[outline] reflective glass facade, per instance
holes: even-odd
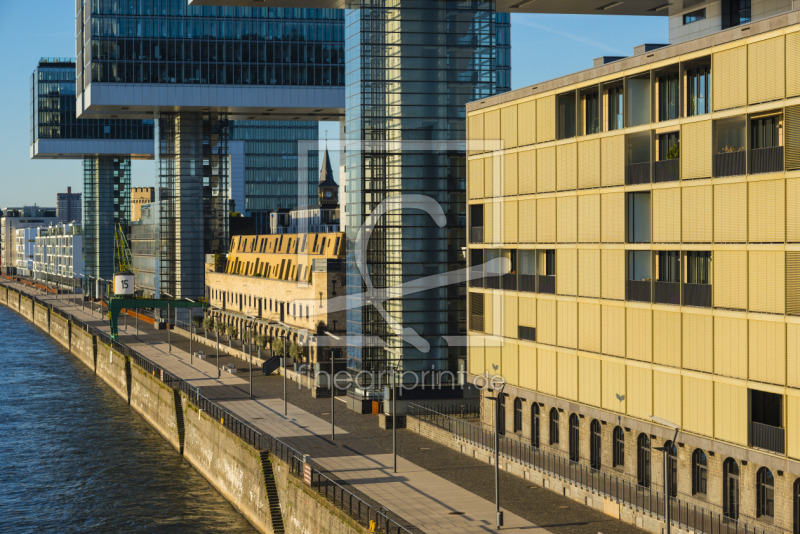
[[[104,119],[76,119],[76,69],[74,59],[42,58],[34,72],[31,79],[31,141],[32,145],[37,139],[153,139],[153,121]]]
[[[256,231],[261,234],[269,233],[269,214],[276,210],[297,208],[305,199],[310,206],[316,204],[319,157],[316,152],[306,154],[306,168],[301,171],[305,179],[304,187],[298,187],[298,168],[299,162],[298,155],[306,149],[305,142],[315,142],[318,138],[318,126],[316,122],[306,121],[235,121],[230,124],[230,141],[244,141],[245,149],[244,185],[245,189],[245,207],[237,206],[255,219]]]
[[[423,194],[436,200],[447,217],[446,227],[439,227],[428,214],[412,208],[382,216],[370,240],[365,262],[375,288],[395,287],[418,278],[465,268],[465,146],[466,132],[465,103],[510,90],[510,15],[496,13],[493,1],[361,0],[359,9],[348,10],[344,19],[348,69],[346,74],[347,288],[349,296],[361,293],[366,288],[355,262],[356,237],[365,219],[383,200],[399,194]],[[372,304],[348,312],[349,366],[380,371],[399,357],[370,342],[377,337],[402,355],[401,370],[454,370],[467,351],[454,338],[465,335],[465,286],[459,283],[384,302],[388,314],[405,329],[413,329],[431,348],[415,347],[404,341]]]
[[[341,86],[344,82],[343,10],[328,9],[225,7],[206,7],[188,6],[186,0],[76,0],[76,28],[78,47],[78,93],[91,82],[116,83],[243,85]]]

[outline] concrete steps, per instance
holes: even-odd
[[[284,534],[285,530],[280,506],[279,497],[274,475],[273,468],[268,451],[260,451],[261,460],[270,515],[270,519],[274,534]]]

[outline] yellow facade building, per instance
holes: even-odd
[[[288,337],[292,342],[301,344],[307,352],[309,363],[328,360],[330,349],[318,341],[325,331],[342,333],[346,326],[346,314],[345,310],[328,311],[336,296],[344,298],[345,273],[343,268],[345,249],[343,232],[311,234],[288,234],[232,237],[227,261],[224,272],[206,272],[206,293],[212,308],[211,315],[241,332],[252,327],[253,333],[274,337]]]
[[[644,50],[636,56],[471,104],[468,108],[469,263],[478,276],[469,286],[469,375],[500,375],[507,381],[503,427],[538,447],[645,488],[663,489],[660,445],[670,450],[671,492],[679,501],[770,531],[800,531],[800,13],[794,12],[676,45]],[[480,267],[494,258],[508,258],[509,273],[495,275]],[[663,420],[680,427],[676,445],[673,434]],[[492,422],[490,401],[485,402],[485,423]]]

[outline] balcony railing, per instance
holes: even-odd
[[[644,162],[642,163],[634,163],[626,165],[626,184],[630,185],[650,183],[650,162]]]
[[[532,327],[518,326],[518,338],[522,340],[536,341],[536,329]]]
[[[670,159],[668,160],[656,161],[654,165],[654,182],[662,182],[675,181],[679,180],[680,172],[680,159]]]
[[[502,276],[501,281],[501,286],[503,290],[510,290],[515,291],[517,288],[517,273],[509,273],[511,274],[506,274]]]
[[[781,454],[785,454],[785,429],[753,421],[750,424],[750,436],[751,446],[769,450]]]
[[[662,282],[656,281],[654,285],[654,300],[656,303],[680,305],[681,299],[681,284],[678,282]]]
[[[683,286],[683,304],[686,306],[711,307],[712,293],[710,284],[693,284],[685,283]]]
[[[481,288],[484,286],[483,273],[482,269],[479,265],[478,267],[473,267],[470,274],[475,277],[470,279],[469,284],[470,287]]]
[[[626,299],[630,301],[651,302],[651,281],[628,280],[626,284]]]
[[[555,294],[555,276],[537,275],[538,283],[538,292],[540,293]]]
[[[735,152],[728,152],[718,153],[714,155],[714,176],[718,177],[742,175],[746,174],[746,153],[743,149]]]
[[[481,314],[471,314],[469,317],[469,329],[475,331],[480,332],[484,332],[484,316]]]
[[[784,148],[780,146],[775,147],[752,149],[750,153],[750,174],[780,172],[784,171]]]
[[[485,276],[483,280],[484,284],[483,287],[490,289],[500,289],[501,285],[501,275],[493,274],[489,276]]]
[[[470,243],[477,244],[483,243],[484,236],[483,227],[472,227],[470,230]]]
[[[519,291],[524,292],[535,292],[536,279],[535,275],[519,274]]]

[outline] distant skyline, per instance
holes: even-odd
[[[35,3],[0,0],[0,63],[3,67],[3,83],[0,89],[3,122],[0,133],[0,207],[34,204],[55,206],[56,194],[71,186],[74,192],[82,192],[83,180],[82,165],[79,160],[30,160],[30,77],[41,57],[75,57],[74,24],[74,2],[62,0],[41,0]],[[512,87],[516,89],[589,68],[594,58],[605,55],[631,55],[634,46],[644,43],[668,43],[668,25],[666,17],[587,16],[512,14]],[[140,187],[157,185],[153,161],[133,161],[131,186]],[[327,130],[330,141],[339,138],[339,123],[320,123],[320,144],[323,149]],[[338,152],[330,154],[334,168],[339,166]]]

